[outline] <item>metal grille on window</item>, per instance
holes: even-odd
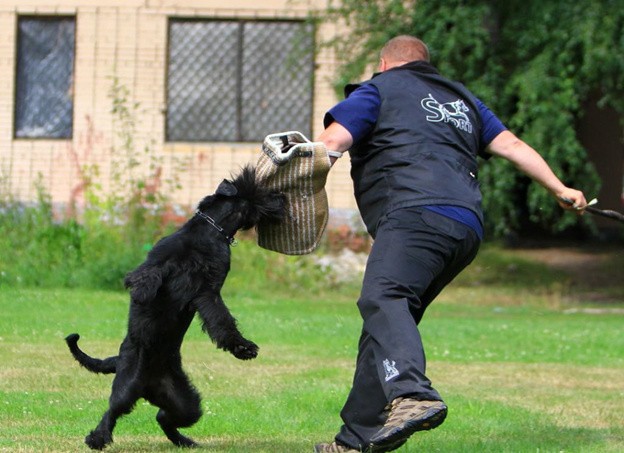
[[[15,109],[15,136],[19,138],[71,138],[73,126],[73,81],[75,34],[75,18],[20,17],[18,21],[18,36]]]
[[[167,141],[261,141],[268,134],[287,129],[296,129],[309,136],[311,128],[313,69],[313,27],[303,22],[191,21],[174,20],[170,22],[168,79],[167,84]]]
[[[241,137],[243,141],[252,141],[264,138],[267,134],[281,131],[285,129],[300,131],[309,138],[311,121],[313,58],[313,38],[311,26],[299,23],[259,23],[246,23],[244,30],[242,90],[242,106]]]
[[[167,129],[167,139],[173,141],[235,141],[237,137],[236,123],[237,111],[237,83],[239,72],[236,62],[238,35],[238,24],[234,22],[175,22],[170,25],[169,50]]]

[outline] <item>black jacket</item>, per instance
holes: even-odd
[[[392,210],[404,207],[427,205],[452,205],[471,209],[482,222],[481,195],[477,179],[477,156],[483,148],[480,140],[482,123],[474,96],[461,84],[442,77],[433,66],[425,62],[414,62],[377,74],[364,84],[374,85],[380,93],[381,105],[376,125],[370,135],[350,149],[355,195],[361,214],[369,232],[374,236],[379,218]],[[361,84],[346,86],[345,91],[347,96]]]

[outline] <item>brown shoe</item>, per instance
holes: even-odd
[[[369,451],[388,451],[397,447],[415,432],[423,430],[428,430],[438,427],[444,420],[447,413],[447,406],[441,401],[421,401],[411,398],[407,398],[399,397],[392,401],[390,406],[388,419],[384,425],[370,440]]]
[[[330,444],[324,443],[316,444],[314,448],[314,453],[359,453],[359,450],[352,449],[348,447],[341,445],[334,441]]]

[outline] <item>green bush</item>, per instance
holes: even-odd
[[[0,261],[0,285],[23,287],[73,287],[122,290],[124,275],[141,263],[152,246],[159,238],[173,231],[173,225],[163,225],[160,216],[143,211],[141,222],[137,218],[127,222],[111,221],[94,211],[86,212],[84,222],[80,223],[74,219],[56,220],[51,204],[46,196],[40,195],[40,203],[27,206],[17,203],[4,203],[0,208],[0,247],[3,251]],[[232,272],[227,284],[237,287],[248,287],[257,290],[270,290],[274,288],[311,294],[332,290],[339,286],[350,285],[352,282],[337,282],[330,279],[330,273],[317,264],[317,256],[323,252],[302,257],[282,255],[262,249],[256,245],[253,233],[243,233],[236,246],[232,248]],[[353,275],[353,285],[359,281],[359,276]]]
[[[40,203],[32,205],[25,205],[14,202],[3,204],[0,208],[0,247],[3,251],[0,260],[0,285],[55,287],[85,287],[115,289],[122,288],[123,275],[143,259],[147,247],[145,241],[137,241],[135,232],[129,233],[130,225],[118,225],[102,222],[98,224],[82,224],[74,219],[56,220],[51,205],[46,197],[40,197]],[[153,230],[145,237],[153,237],[162,227],[153,220],[147,220],[142,230]]]
[[[106,193],[102,188],[99,165],[80,164],[79,156],[91,150],[69,150],[76,162],[84,204],[77,206],[74,192],[62,216],[45,189],[41,175],[35,183],[37,198],[35,203],[26,204],[16,201],[4,184],[0,184],[0,284],[51,287],[81,287],[121,289],[124,275],[142,261],[154,240],[171,231],[172,226],[164,222],[164,210],[170,205],[168,195],[180,186],[176,179],[161,180],[162,158],[148,145],[137,152],[136,134],[136,118],[139,114],[139,104],[132,102],[129,90],[113,78],[109,96],[111,100],[115,134],[114,145],[108,150],[112,173]],[[91,122],[88,132],[94,134]]]
[[[583,103],[598,95],[600,107],[608,106],[616,110],[624,122],[624,59],[615,57],[624,47],[624,10],[620,2],[592,0],[572,1],[530,1],[448,0],[443,2],[430,0],[389,0],[370,2],[343,0],[329,2],[330,8],[321,17],[346,25],[358,33],[345,33],[327,43],[343,61],[335,87],[341,97],[344,84],[370,77],[368,72],[376,66],[381,47],[388,39],[400,34],[411,34],[421,37],[429,46],[433,62],[444,75],[464,83],[481,99],[520,137],[540,152],[566,184],[583,190],[589,199],[599,192],[600,179],[577,135],[578,123],[584,114]],[[507,161],[493,159],[483,165],[480,174],[486,216],[486,227],[491,234],[501,237],[509,233],[522,233],[528,225],[556,235],[579,228],[591,230],[590,215],[582,219],[563,213],[547,191],[537,184],[532,184]]]
[[[94,191],[87,194],[89,202],[78,218],[61,216],[56,213],[50,197],[39,181],[36,186],[38,195],[37,202],[30,204],[19,203],[7,196],[0,198],[0,248],[3,252],[0,257],[0,285],[13,287],[84,288],[122,290],[124,275],[142,262],[155,242],[175,230],[176,225],[165,223],[163,213],[166,197],[159,195],[160,203],[147,203],[136,195],[127,200],[121,197],[98,197]],[[317,258],[328,248],[327,244],[316,253],[308,256],[287,256],[265,250],[257,246],[253,232],[240,232],[237,246],[232,248],[232,274],[229,278],[229,284],[235,287],[269,290],[276,288],[309,294],[322,292],[359,282],[359,274],[338,282],[331,278],[332,273],[317,263]]]

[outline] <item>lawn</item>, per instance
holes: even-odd
[[[428,374],[449,405],[448,420],[437,430],[417,434],[398,452],[624,452],[624,319],[622,257],[614,253],[599,264],[616,276],[597,306],[594,288],[585,287],[574,272],[553,267],[516,253],[493,247],[485,249],[470,269],[448,288],[430,308],[421,326],[428,357]],[[204,415],[195,426],[182,431],[201,443],[203,452],[310,452],[315,442],[331,440],[340,424],[339,411],[349,389],[361,321],[355,307],[357,284],[324,291],[249,279],[244,274],[237,248],[231,276],[223,293],[244,334],[261,346],[257,360],[243,362],[215,348],[196,322],[191,327],[183,347],[184,365],[203,397]],[[79,289],[5,288],[0,288],[0,452],[65,452],[88,451],[82,439],[95,426],[106,407],[112,377],[92,374],[80,368],[67,351],[63,337],[78,331],[84,351],[99,357],[114,355],[124,334],[128,301],[125,293]],[[179,451],[168,443],[155,421],[156,409],[141,401],[133,413],[119,421],[110,452]]]

